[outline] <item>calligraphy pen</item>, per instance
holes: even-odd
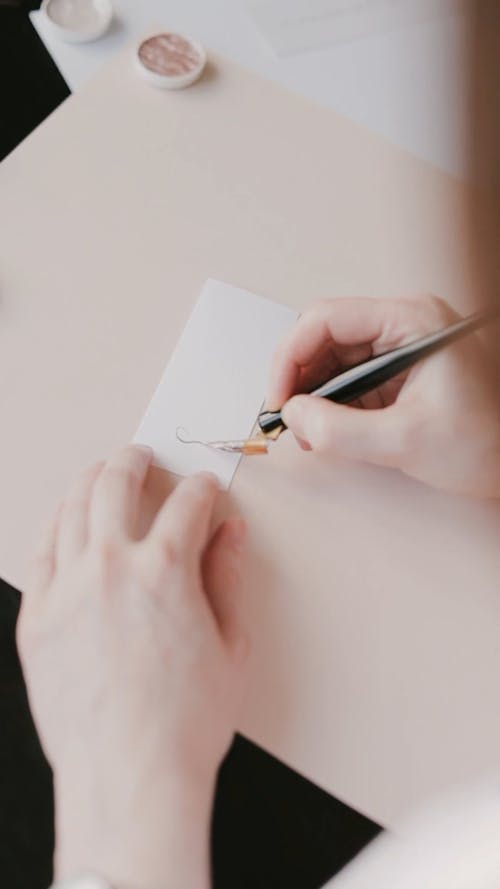
[[[343,370],[331,379],[314,389],[309,395],[325,398],[337,403],[346,404],[352,402],[408,369],[425,358],[478,329],[498,317],[498,311],[475,313],[444,328]],[[197,443],[221,451],[251,455],[264,454],[268,452],[269,441],[275,441],[286,428],[280,411],[266,411],[260,413],[257,420],[259,429],[254,437],[245,440],[231,441],[196,441],[183,436],[184,431],[180,426],[177,430],[177,438],[186,444]]]

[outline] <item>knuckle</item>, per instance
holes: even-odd
[[[118,542],[111,537],[105,536],[97,540],[94,550],[95,571],[99,580],[106,582],[109,581],[117,572],[122,557],[121,548]]]
[[[141,553],[140,559],[141,563],[140,571],[144,576],[151,589],[159,587],[168,576],[174,572],[178,572],[183,566],[183,555],[180,547],[176,541],[169,537],[161,541],[155,541],[153,545],[146,541],[144,546],[140,547]]]
[[[41,579],[51,575],[55,570],[55,562],[54,555],[50,552],[41,552],[32,557],[29,567],[29,579],[28,590],[29,592],[40,584]]]
[[[81,473],[80,480],[84,482],[98,474],[105,466],[105,461],[99,460],[90,465]]]
[[[456,320],[457,315],[448,303],[443,299],[433,294],[424,294],[418,301],[418,305],[423,311],[423,319],[429,327],[444,326]]]
[[[113,537],[104,534],[99,541],[97,549],[100,561],[107,564],[111,564],[117,560],[119,548],[118,543]]]
[[[97,461],[87,468],[86,472],[82,476],[82,482],[87,483],[90,481],[94,481],[98,478],[105,468],[106,464],[104,460]]]
[[[182,561],[182,553],[178,542],[170,538],[164,541],[161,550],[161,557],[162,555],[161,563],[164,572],[166,566],[169,570],[179,567]]]
[[[155,541],[153,545],[149,542],[138,544],[137,551],[136,573],[140,580],[141,589],[154,601],[161,603],[162,614],[168,615],[169,621],[178,621],[181,616],[190,612],[189,600],[185,596],[188,573],[186,566],[186,560],[181,551],[174,542],[169,540],[162,542]],[[178,627],[184,632],[185,628],[183,624]]]

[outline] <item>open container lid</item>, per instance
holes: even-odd
[[[65,42],[76,43],[92,41],[103,35],[109,28],[113,15],[113,9],[111,0],[43,0],[41,7],[41,12],[54,35]]]

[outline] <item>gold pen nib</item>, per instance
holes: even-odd
[[[227,440],[203,441],[187,437],[186,430],[182,427],[176,428],[176,436],[179,441],[186,444],[198,444],[216,450],[232,453],[240,453],[248,456],[259,455],[268,453],[268,446],[265,436],[242,440]]]
[[[242,443],[242,453],[249,456],[255,455],[266,454],[268,453],[268,445],[264,438],[262,439],[257,437],[252,439],[247,440]]]

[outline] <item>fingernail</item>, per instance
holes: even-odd
[[[240,550],[243,546],[246,535],[246,523],[242,518],[236,517],[227,521],[225,531],[229,544],[235,549]]]
[[[134,446],[138,452],[142,454],[146,457],[151,457],[155,454],[153,450],[150,446],[142,444],[138,444]]]
[[[301,449],[309,452],[312,448],[307,438],[306,421],[306,413],[302,400],[299,396],[298,398],[292,398],[284,407],[282,411],[283,419],[294,435]]]
[[[283,419],[286,424],[297,437],[307,441],[307,437],[305,433],[304,423],[305,417],[302,402],[300,398],[293,398],[285,404],[281,411]]]
[[[203,470],[197,473],[197,478],[205,479],[216,485],[217,487],[221,487],[220,482],[218,476],[211,472]]]
[[[280,408],[279,407],[276,401],[266,397],[263,407],[262,411],[273,412],[278,412]]]

